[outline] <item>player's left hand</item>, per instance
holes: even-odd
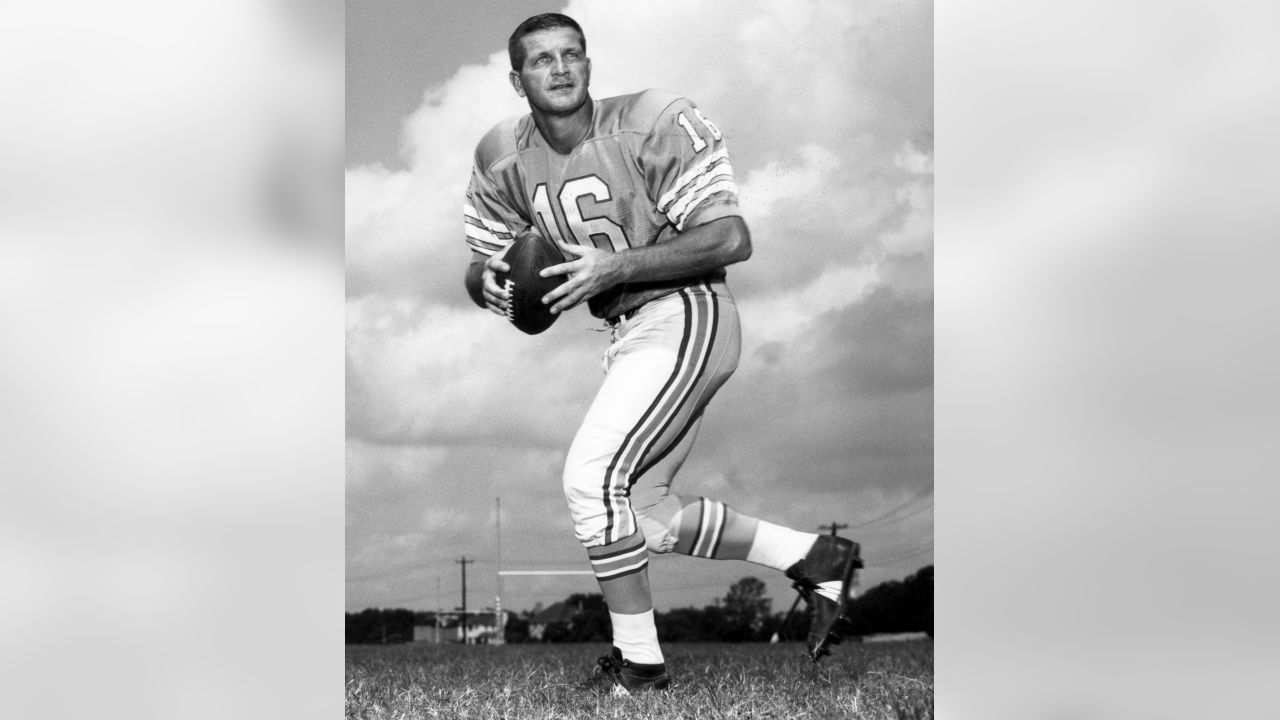
[[[588,246],[559,242],[559,246],[566,256],[574,259],[541,270],[541,276],[568,275],[568,280],[542,298],[543,304],[550,304],[552,313],[563,312],[623,281],[622,273],[623,259],[616,253]]]

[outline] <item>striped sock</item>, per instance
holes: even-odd
[[[757,520],[737,512],[723,503],[706,498],[692,498],[681,496],[682,508],[676,520],[678,540],[673,552],[703,558],[746,560],[756,532]]]
[[[647,552],[644,535],[638,531],[622,540],[611,544],[588,548],[588,556],[605,600],[611,612],[634,614],[652,610],[652,601],[647,572]]]

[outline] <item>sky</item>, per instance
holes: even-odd
[[[740,369],[710,405],[693,452],[675,483],[676,492],[714,497],[749,515],[810,532],[835,521],[863,545],[862,587],[904,577],[933,561],[933,22],[929,2],[694,2],[614,3],[574,0],[563,7],[518,3],[350,3],[347,10],[346,317],[347,382],[346,605],[349,612],[369,607],[452,608],[460,604],[462,557],[467,558],[468,608],[492,606],[499,591],[499,551],[503,569],[587,569],[585,553],[575,540],[560,486],[560,463],[602,376],[599,363],[609,337],[585,308],[574,309],[542,336],[525,336],[470,302],[461,283],[469,252],[463,241],[460,211],[475,143],[499,119],[528,111],[507,83],[506,39],[517,22],[536,12],[558,9],[576,18],[586,31],[596,99],[657,86],[689,96],[725,133],[755,254],[728,274],[744,327]],[[786,610],[792,594],[783,575],[748,563],[654,556],[650,568],[656,609],[710,605],[737,579],[753,575],[765,581],[776,610]],[[500,582],[503,608],[523,610],[596,589],[591,577],[507,577]]]

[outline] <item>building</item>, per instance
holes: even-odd
[[[562,624],[567,628],[571,627],[575,615],[579,612],[580,608],[563,601],[554,604],[532,616],[529,620],[529,641],[542,641],[549,626],[556,623]]]
[[[413,641],[433,643],[459,643],[463,640],[462,635],[461,612],[443,612],[437,614],[437,625],[416,624],[413,629]],[[468,644],[481,644],[493,642],[505,626],[510,614],[504,610],[501,615],[501,623],[493,611],[467,613],[467,630],[466,635]]]

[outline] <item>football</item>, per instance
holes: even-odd
[[[555,243],[530,230],[525,230],[517,235],[503,258],[510,267],[509,273],[496,273],[496,281],[507,288],[510,296],[507,307],[507,317],[514,326],[530,335],[541,333],[550,327],[559,316],[550,312],[550,307],[540,302],[543,296],[567,280],[566,274],[543,279],[538,273],[544,268],[565,262],[563,254]]]

